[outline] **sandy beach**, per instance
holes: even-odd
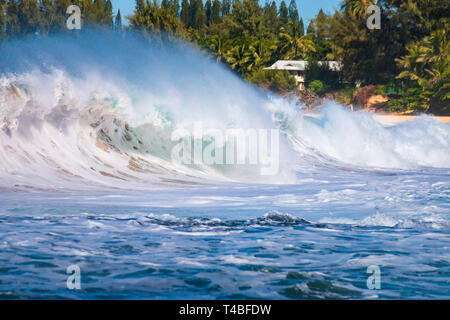
[[[373,116],[375,120],[376,120],[383,123],[390,124],[395,124],[415,120],[415,119],[423,117],[423,116],[404,115],[386,114],[374,114]],[[450,117],[448,116],[437,116],[439,117],[434,117],[445,123],[450,123]]]

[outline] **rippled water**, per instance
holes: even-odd
[[[321,299],[376,299],[448,299],[450,295],[449,174],[440,170],[413,173],[343,173],[328,180],[323,178],[289,186],[210,185],[137,192],[78,193],[0,192],[0,298],[53,298],[224,299]],[[81,290],[69,290],[66,286],[66,267],[75,264],[81,268]],[[381,290],[367,289],[367,268],[377,264],[381,270]]]

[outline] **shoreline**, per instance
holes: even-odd
[[[380,113],[372,112],[373,119],[385,125],[394,125],[405,122],[412,121],[419,118],[431,117],[439,120],[446,124],[450,122],[450,116],[443,116],[421,115],[410,115],[392,114]],[[307,117],[320,118],[321,115],[312,111],[308,111],[303,114]],[[355,112],[360,112],[359,110]]]
[[[419,118],[430,117],[437,119],[443,122],[444,123],[450,123],[450,116],[440,116],[424,115],[426,116],[420,115],[406,115],[390,114],[386,114],[374,113],[373,116],[374,119],[380,122],[385,122],[393,124],[396,124],[405,122],[412,121]]]

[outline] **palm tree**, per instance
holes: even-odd
[[[407,48],[408,54],[401,58],[397,59],[398,64],[404,71],[399,74],[398,78],[408,78],[419,82],[428,79],[434,83],[433,79],[449,73],[450,43],[447,38],[446,31],[445,29],[434,31],[430,37],[426,37],[419,42],[412,45]]]
[[[227,51],[225,56],[226,60],[230,65],[231,67],[241,74],[245,73],[246,69],[246,65],[249,59],[248,54],[246,57],[246,45],[245,43],[241,43],[234,46],[229,50]]]
[[[444,29],[433,32],[430,37],[426,37],[420,41],[411,45],[407,48],[408,54],[401,58],[397,59],[398,66],[404,70],[396,77],[399,79],[408,79],[416,82],[422,91],[422,94],[431,104],[436,103],[440,105],[440,109],[445,110],[449,110],[450,90],[450,42],[447,37],[447,31]]]
[[[228,48],[230,43],[229,40],[224,40],[221,36],[217,35],[215,35],[207,39],[207,46],[208,48],[213,54],[216,58],[217,62],[220,62],[226,57],[224,56]]]
[[[289,31],[283,27],[280,29],[279,38],[280,43],[279,46],[279,51],[283,59],[295,59],[300,57],[305,59],[309,57],[311,53],[315,52],[316,48],[313,39],[313,34],[301,35],[298,26],[292,21],[289,22],[290,26]]]
[[[426,63],[429,58],[430,52],[432,51],[431,48],[421,44],[416,44],[407,48],[408,54],[401,58],[397,59],[399,66],[404,70],[399,74],[397,78],[408,78],[415,81],[419,81],[423,74],[424,76]]]
[[[375,3],[375,1],[371,0],[345,0],[342,6],[340,7],[343,9],[348,13],[352,14],[353,16],[360,17],[364,16],[366,13],[367,8]]]

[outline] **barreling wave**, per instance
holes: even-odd
[[[300,108],[290,100],[270,96],[242,81],[235,75],[189,46],[178,43],[162,46],[131,36],[124,38],[102,34],[89,34],[78,38],[56,37],[40,40],[14,42],[0,46],[0,187],[49,189],[86,187],[141,188],[169,184],[196,185],[213,181],[232,181],[266,183],[294,183],[301,173],[321,166],[408,169],[422,167],[450,168],[450,127],[430,117],[390,128],[384,127],[365,114],[354,115],[337,106],[326,108],[319,119],[302,116]],[[225,130],[230,128],[281,129],[279,174],[271,176],[260,176],[257,166],[217,166],[199,165],[185,166],[171,162],[172,133],[179,128],[191,128],[198,119],[214,129]]]

